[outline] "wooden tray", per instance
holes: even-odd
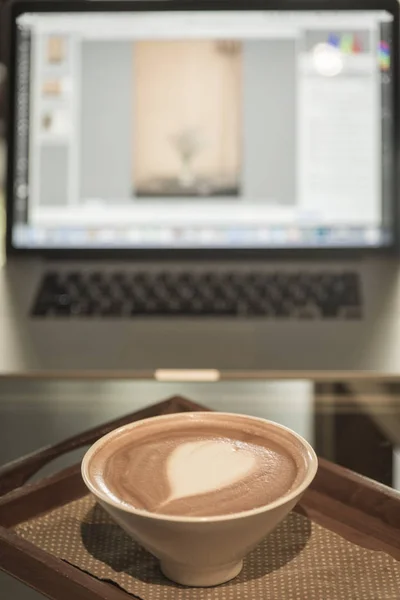
[[[19,537],[12,528],[21,522],[47,512],[81,497],[87,493],[80,474],[80,464],[76,465],[35,483],[26,483],[35,473],[52,460],[75,449],[86,446],[113,429],[126,423],[155,415],[208,409],[183,398],[175,397],[81,434],[51,447],[46,448],[11,463],[0,469],[0,568],[38,591],[55,600],[129,600],[132,596],[108,583],[100,581],[61,560],[54,557]],[[300,502],[300,506],[312,520],[353,542],[374,550],[383,550],[400,561],[400,494],[350,471],[321,459],[318,473],[311,487]]]

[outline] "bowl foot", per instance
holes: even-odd
[[[161,562],[161,570],[166,577],[171,580],[182,585],[198,587],[206,587],[219,585],[232,579],[238,575],[242,569],[243,565],[243,561],[235,562],[208,568],[185,565],[166,560]]]

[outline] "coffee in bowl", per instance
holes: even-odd
[[[87,452],[82,462],[82,474],[84,481],[97,500],[122,528],[161,561],[161,569],[168,578],[185,585],[207,586],[220,584],[236,576],[242,568],[244,558],[293,508],[316,474],[317,458],[310,445],[301,436],[278,424],[258,418],[226,413],[194,412],[155,417],[132,423],[114,431],[97,441]]]
[[[125,431],[105,444],[93,455],[90,468],[93,482],[106,492],[116,503],[162,515],[209,517],[235,513],[254,509],[275,501],[289,492],[303,479],[306,468],[303,449],[287,436],[278,435],[272,431],[266,437],[264,427],[260,427],[258,422],[249,422],[247,418],[227,415],[222,419],[214,415],[193,413],[190,419],[176,419],[166,427],[164,421],[147,421],[144,426]]]

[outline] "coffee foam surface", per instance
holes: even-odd
[[[282,430],[261,422],[210,413],[202,416],[184,415],[168,422],[154,421],[146,422],[111,439],[92,456],[89,469],[93,482],[115,502],[160,514],[180,516],[214,516],[235,513],[259,507],[274,501],[294,489],[303,480],[306,469],[305,451],[298,439]]]

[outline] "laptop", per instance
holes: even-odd
[[[209,380],[232,376],[352,377],[367,372],[380,377],[400,375],[400,312],[397,213],[398,111],[398,2],[390,0],[319,1],[240,2],[18,1],[8,5],[8,109],[7,258],[0,280],[0,374],[78,374],[148,376]]]

